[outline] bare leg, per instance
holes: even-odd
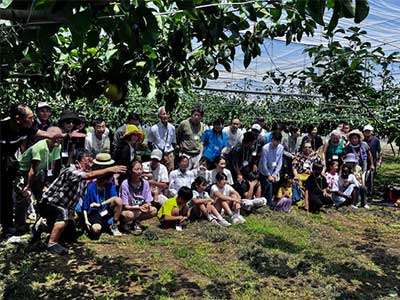
[[[57,244],[62,233],[66,227],[67,223],[64,221],[60,221],[55,223],[51,232],[49,240],[48,245]]]

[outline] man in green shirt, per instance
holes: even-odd
[[[176,140],[179,147],[180,152],[180,156],[185,155],[189,160],[189,169],[195,169],[199,167],[199,162],[202,155],[202,148],[201,137],[204,131],[204,125],[201,121],[204,113],[202,109],[198,107],[194,107],[191,112],[191,117],[181,122],[177,129],[176,136]]]
[[[63,137],[62,130],[58,127],[48,127],[47,132],[54,138],[40,140],[25,151],[19,158],[19,175],[16,180],[15,190],[16,196],[15,218],[17,231],[24,231],[26,226],[26,218],[27,206],[30,202],[30,210],[33,214],[34,212],[33,206],[30,200],[32,195],[37,199],[40,199],[45,186],[53,177],[56,171],[56,161],[61,159],[61,144]]]

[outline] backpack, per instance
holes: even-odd
[[[392,203],[396,203],[396,201],[400,200],[400,186],[396,186],[390,185],[386,187],[384,193],[384,198],[387,202]]]

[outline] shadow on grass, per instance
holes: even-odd
[[[366,229],[365,233],[369,242],[356,246],[355,249],[369,258],[370,261],[381,270],[381,272],[371,269],[366,268],[357,261],[357,257],[353,257],[354,261],[348,261],[341,263],[333,262],[326,260],[323,256],[317,255],[306,255],[304,261],[311,265],[318,265],[322,266],[319,273],[323,276],[334,276],[348,283],[346,286],[337,287],[335,299],[340,300],[346,300],[350,299],[359,300],[369,300],[380,299],[388,296],[393,291],[400,295],[400,286],[398,277],[400,273],[400,257],[391,254],[386,250],[377,246],[375,242],[380,241],[375,231]],[[353,285],[352,282],[358,282],[357,286]]]
[[[0,261],[0,287],[4,287],[3,298],[8,300],[55,299],[158,299],[175,295],[186,295],[191,299],[200,297],[202,291],[196,283],[189,280],[182,273],[160,274],[142,265],[133,264],[122,257],[96,257],[94,251],[86,249],[81,244],[75,244],[70,249],[69,255],[65,257],[54,256],[48,253],[44,247],[34,247],[30,245],[24,246],[20,245],[14,248],[2,251]],[[212,295],[214,290],[221,290],[210,285],[209,291]]]
[[[278,249],[285,252],[290,253],[298,253],[304,250],[305,249],[295,244],[291,242],[290,242],[279,236],[274,235],[270,234],[265,234],[263,240],[262,240],[257,243],[265,248],[272,249]]]

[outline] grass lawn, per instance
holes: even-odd
[[[97,241],[92,241],[82,236],[76,244],[71,245],[69,255],[65,257],[56,257],[46,252],[44,245],[21,244],[17,245],[6,244],[0,245],[0,298],[20,300],[29,299],[236,299],[308,299],[361,299],[400,299],[400,210],[372,205],[370,210],[345,208],[338,211],[331,208],[316,216],[294,208],[289,215],[264,209],[246,217],[247,223],[226,229],[214,227],[206,222],[191,223],[185,232],[167,231],[159,229],[155,220],[148,223],[148,227],[141,236],[125,235],[118,239],[105,234]],[[380,197],[385,183],[400,183],[400,159],[386,158],[383,168],[379,170],[375,197]]]

